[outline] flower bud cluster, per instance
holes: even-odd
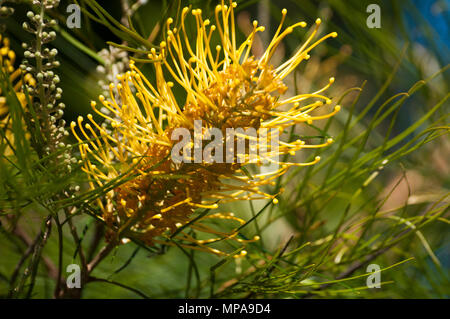
[[[50,48],[45,46],[56,38],[56,32],[51,29],[57,25],[57,20],[47,18],[45,12],[54,8],[59,5],[59,0],[33,0],[33,5],[38,6],[38,13],[31,11],[27,11],[28,22],[23,22],[23,28],[28,32],[34,35],[35,39],[31,45],[23,42],[22,46],[24,50],[24,59],[20,67],[24,71],[31,73],[36,80],[37,84],[35,87],[29,86],[27,89],[33,99],[33,106],[36,113],[42,135],[44,139],[43,145],[34,145],[41,157],[47,156],[59,150],[68,146],[64,143],[65,137],[69,135],[65,127],[66,125],[65,120],[63,119],[65,104],[59,101],[62,96],[63,90],[58,86],[60,82],[60,78],[54,71],[61,63],[55,59],[59,51],[55,48]],[[64,170],[71,171],[76,159],[71,157],[67,150],[54,157],[53,158],[57,164],[64,163]]]

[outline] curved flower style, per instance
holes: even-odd
[[[333,112],[323,115],[311,115],[313,111],[325,104],[331,104],[332,100],[321,94],[335,81],[332,77],[326,86],[317,92],[282,98],[288,87],[282,82],[300,62],[309,58],[309,52],[322,41],[337,34],[331,33],[313,42],[321,21],[317,20],[311,35],[289,60],[277,67],[271,65],[270,60],[280,42],[297,27],[306,27],[306,22],[300,22],[282,30],[287,11],[283,9],[281,23],[262,57],[258,59],[251,55],[251,49],[256,33],[265,30],[254,21],[252,32],[242,44],[236,44],[234,14],[235,2],[227,6],[222,3],[215,8],[215,26],[208,20],[203,20],[201,9],[192,10],[196,25],[196,37],[192,38],[186,30],[185,24],[190,8],[182,9],[180,28],[172,28],[173,18],[168,18],[166,25],[166,40],[161,42],[159,53],[153,48],[148,56],[155,70],[156,80],[152,84],[134,63],[130,63],[130,71],[118,77],[120,84],[110,84],[110,99],[100,96],[101,107],[92,101],[93,110],[111,124],[111,131],[95,122],[92,115],[88,115],[89,123],[84,125],[82,116],[71,126],[74,134],[80,142],[85,138],[90,142],[80,143],[80,152],[85,164],[83,169],[90,177],[91,188],[101,187],[121,176],[127,176],[128,180],[108,193],[106,200],[99,200],[104,219],[112,230],[109,236],[136,236],[150,245],[165,242],[158,238],[172,236],[176,232],[183,245],[221,255],[226,253],[207,245],[224,238],[244,242],[248,241],[238,237],[237,228],[230,232],[214,230],[202,223],[205,219],[214,218],[233,220],[243,225],[244,221],[230,214],[220,213],[206,216],[189,227],[214,235],[218,238],[196,239],[179,228],[192,220],[192,214],[196,208],[217,209],[217,202],[271,198],[276,205],[276,196],[262,191],[264,185],[274,185],[274,180],[285,173],[290,166],[303,166],[316,164],[320,158],[308,163],[281,162],[272,159],[281,155],[292,154],[302,149],[323,147],[331,143],[331,139],[320,145],[307,145],[301,139],[290,143],[278,140],[278,133],[298,123],[308,123],[333,116],[341,107],[336,105]],[[253,145],[260,151],[254,158],[246,154],[231,155],[233,160],[225,163],[192,160],[190,155],[183,154],[189,161],[177,162],[170,156],[177,141],[172,140],[175,133],[180,127],[200,136],[200,141],[209,140],[208,130],[214,128],[225,135],[229,129],[253,129],[260,134],[271,131],[267,139]],[[279,164],[279,168],[272,172],[252,176],[242,167],[253,163],[260,164],[264,161]],[[175,83],[185,92],[185,98],[181,104],[174,95]],[[199,146],[191,142],[182,150],[189,154]],[[240,134],[250,145],[255,136],[244,132]],[[199,134],[195,126],[200,119],[203,124]],[[215,30],[219,35],[219,44],[214,45]],[[246,153],[252,147],[245,146]]]
[[[14,51],[10,49],[10,40],[0,35],[0,41],[1,45],[0,50],[0,67],[2,68],[2,72],[9,75],[9,79],[14,85],[14,89],[18,99],[23,107],[27,105],[26,97],[22,90],[23,83],[21,78],[22,72],[20,69],[15,69],[14,66],[16,55]],[[11,122],[6,98],[3,96],[0,87],[0,128],[6,134],[1,136],[11,144],[14,144],[14,136],[11,130]],[[30,74],[26,74],[23,78],[29,85],[34,86],[36,82]],[[7,156],[12,154],[12,149],[7,145],[3,153]]]

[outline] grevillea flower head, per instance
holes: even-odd
[[[127,181],[111,190],[104,200],[99,200],[103,218],[111,229],[110,236],[134,236],[150,244],[171,242],[163,240],[176,232],[182,246],[208,251],[219,255],[226,254],[208,244],[225,239],[247,242],[238,236],[238,227],[230,232],[213,229],[204,221],[213,218],[226,219],[242,225],[246,222],[232,214],[220,213],[208,215],[188,226],[204,233],[214,234],[216,238],[197,239],[179,228],[189,223],[196,208],[216,209],[218,201],[225,202],[240,200],[269,199],[277,203],[276,195],[266,192],[264,186],[275,184],[275,179],[285,173],[290,166],[304,166],[316,164],[320,158],[308,163],[282,162],[272,159],[287,154],[293,155],[301,149],[323,147],[331,143],[331,139],[320,145],[307,145],[302,139],[291,142],[280,141],[277,134],[299,123],[308,123],[333,116],[341,107],[335,106],[333,111],[324,115],[314,115],[313,111],[333,101],[322,94],[334,81],[333,77],[325,87],[316,92],[283,98],[289,88],[283,81],[303,60],[307,60],[312,49],[327,38],[336,37],[337,33],[329,33],[314,42],[321,20],[317,20],[311,34],[299,49],[284,63],[276,67],[269,63],[280,42],[297,27],[307,27],[304,21],[282,29],[287,11],[283,9],[281,22],[263,55],[259,58],[252,56],[251,50],[256,34],[265,30],[255,21],[251,32],[243,43],[238,45],[235,32],[234,2],[227,5],[223,3],[215,8],[215,24],[203,19],[201,9],[183,8],[180,25],[173,28],[174,20],[170,17],[165,24],[165,41],[161,42],[159,50],[153,49],[148,54],[149,61],[153,65],[156,77],[154,82],[149,81],[134,62],[130,62],[130,71],[118,77],[119,85],[110,84],[110,98],[100,96],[101,108],[95,101],[91,104],[95,112],[110,123],[110,129],[97,124],[92,115],[88,115],[88,123],[81,117],[71,125],[74,134],[79,141],[85,171],[90,177],[91,188],[102,187],[121,176],[128,176]],[[196,134],[196,121],[202,121],[203,126],[200,131],[202,141],[209,139],[207,135],[208,129],[216,128],[225,135],[229,129],[255,129],[258,133],[272,131],[265,142],[253,144],[260,151],[256,158],[243,154],[235,154],[232,162],[198,161],[176,162],[170,155],[177,141],[173,140],[173,133],[181,127]],[[272,172],[250,175],[244,166],[251,164],[261,164],[264,160],[280,165]],[[196,24],[196,35],[187,33],[186,22],[191,13]],[[186,93],[181,104],[173,92],[176,85]],[[244,131],[241,135],[249,144],[255,138]],[[194,142],[182,150],[195,151]]]
[[[9,76],[9,80],[13,84],[13,88],[19,101],[24,108],[27,103],[26,96],[23,92],[23,80],[29,85],[34,86],[36,82],[30,74],[26,74],[22,76],[23,73],[21,69],[15,69],[14,64],[16,59],[16,55],[14,51],[10,49],[10,43],[9,39],[0,35],[0,66],[3,73]],[[11,119],[6,97],[2,96],[2,92],[0,87],[0,130],[3,130],[2,140],[4,136],[5,141],[1,143],[3,145],[14,144],[14,136],[11,127]],[[7,145],[3,153],[5,155],[11,155],[13,150]]]

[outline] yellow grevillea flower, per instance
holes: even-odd
[[[80,150],[84,163],[84,170],[90,177],[91,188],[101,187],[120,176],[129,176],[129,180],[109,192],[105,199],[99,201],[104,219],[112,229],[111,236],[136,236],[150,245],[163,242],[161,238],[169,236],[191,220],[195,208],[217,209],[217,203],[237,200],[270,199],[277,203],[276,195],[265,193],[262,186],[274,184],[274,180],[285,173],[290,166],[304,166],[316,164],[320,158],[308,163],[282,162],[271,159],[286,154],[294,155],[300,149],[325,147],[331,140],[319,145],[308,145],[299,140],[290,143],[276,140],[273,131],[280,132],[299,123],[308,123],[333,116],[341,108],[337,105],[332,112],[325,115],[312,115],[313,111],[325,104],[331,104],[331,100],[322,94],[334,81],[333,77],[324,88],[316,92],[283,98],[288,88],[283,81],[302,61],[308,59],[310,51],[321,42],[330,37],[336,37],[337,33],[330,33],[314,41],[320,22],[318,18],[311,34],[290,59],[277,67],[270,65],[270,60],[281,41],[297,27],[306,27],[305,21],[282,29],[287,11],[283,9],[281,23],[263,55],[258,59],[251,55],[251,49],[256,33],[265,30],[254,21],[252,32],[242,44],[236,44],[234,9],[236,2],[228,6],[223,3],[215,8],[215,24],[203,19],[201,10],[182,9],[180,27],[173,27],[173,18],[168,19],[165,28],[165,41],[161,42],[159,51],[152,49],[148,57],[155,70],[156,80],[152,84],[134,63],[130,62],[130,71],[118,77],[119,85],[110,84],[110,98],[99,97],[101,106],[92,101],[93,110],[111,124],[110,130],[97,124],[89,114],[87,124],[81,116],[71,127],[76,138],[81,142]],[[254,144],[260,153],[254,159],[245,154],[232,155],[234,160],[241,155],[241,161],[224,162],[191,161],[175,162],[170,154],[176,143],[172,138],[176,129],[183,128],[195,133],[195,122],[201,120],[200,141],[208,140],[205,131],[215,127],[225,136],[228,129],[254,129],[259,133],[271,130],[270,136],[262,143]],[[217,236],[205,239],[196,239],[183,230],[178,233],[181,245],[221,255],[225,253],[208,245],[224,238],[243,242],[248,241],[237,237],[237,228],[230,232],[216,230],[206,225],[205,220],[215,218],[231,220],[243,225],[245,221],[231,214],[218,213],[206,216],[189,227]],[[260,164],[264,161],[280,164],[274,172],[251,175],[242,167],[252,163]],[[196,35],[187,33],[185,22],[191,12],[196,23]],[[186,93],[181,104],[174,94],[175,84]],[[244,132],[239,134],[250,143],[254,136]],[[184,150],[195,149],[194,143],[190,143]]]
[[[19,69],[15,69],[14,66],[16,55],[14,51],[10,49],[10,40],[0,35],[0,67],[2,68],[2,72],[9,75],[9,79],[13,85],[18,99],[23,107],[25,107],[27,103],[25,94],[22,91],[23,82],[21,76],[23,72]],[[9,114],[9,110],[6,98],[3,96],[0,87],[0,130],[3,130],[4,134],[2,134],[0,138],[5,137],[1,144],[7,145],[6,139],[12,146],[14,143],[14,136],[11,130],[11,120]],[[26,74],[23,78],[24,81],[30,85],[34,86],[36,82],[30,74]],[[12,151],[8,145],[4,150],[4,155],[8,156],[12,154]]]

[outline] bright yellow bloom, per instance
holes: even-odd
[[[19,69],[15,69],[14,66],[16,55],[14,51],[10,49],[10,42],[8,38],[4,38],[0,34],[0,66],[5,74],[9,75],[9,79],[13,85],[18,99],[23,107],[27,105],[26,97],[22,90],[22,77],[21,79],[22,71]],[[1,144],[7,144],[6,140],[12,145],[14,145],[14,136],[11,130],[11,120],[9,114],[9,110],[6,98],[3,96],[0,87],[0,130],[4,130],[5,135],[4,136],[5,140]],[[24,79],[28,84],[34,86],[36,82],[30,74],[25,74]],[[3,152],[7,156],[12,154],[12,151],[8,145]]]
[[[299,123],[308,123],[333,116],[341,107],[336,105],[333,111],[325,115],[312,115],[313,111],[333,101],[321,94],[335,81],[333,77],[324,88],[316,92],[283,98],[288,88],[283,81],[297,66],[300,62],[309,58],[309,52],[322,41],[337,34],[331,33],[313,42],[320,24],[319,18],[310,36],[288,61],[277,67],[271,65],[270,60],[280,42],[297,27],[306,27],[305,21],[282,29],[287,11],[283,9],[281,23],[263,55],[258,59],[251,55],[251,49],[256,33],[265,29],[253,22],[253,31],[241,45],[236,44],[234,14],[235,2],[228,6],[223,4],[215,8],[215,26],[208,19],[204,20],[200,9],[192,10],[196,25],[196,36],[191,36],[186,29],[185,23],[190,11],[189,7],[182,10],[180,28],[172,28],[173,18],[166,20],[165,41],[161,42],[159,51],[152,49],[148,57],[155,70],[156,79],[153,85],[134,63],[130,63],[130,71],[118,77],[118,86],[110,85],[110,99],[100,96],[101,107],[92,101],[93,110],[112,124],[110,131],[95,122],[92,115],[88,115],[89,123],[85,124],[80,116],[77,123],[70,124],[78,141],[90,140],[79,145],[85,165],[83,169],[90,177],[91,189],[101,186],[126,173],[130,180],[110,191],[105,200],[99,201],[104,219],[112,230],[110,236],[135,236],[150,244],[161,243],[160,236],[170,236],[181,226],[192,220],[192,214],[196,208],[217,208],[217,201],[223,202],[239,200],[270,199],[277,203],[276,194],[268,194],[261,189],[266,185],[273,185],[276,178],[284,174],[290,166],[303,166],[316,164],[320,158],[308,163],[280,162],[270,159],[287,154],[293,155],[301,149],[323,147],[331,143],[331,138],[323,144],[309,145],[300,140],[289,143],[280,141],[273,145],[274,136],[270,135],[265,144],[256,143],[259,153],[254,161],[248,154],[235,154],[234,159],[241,155],[244,162],[221,163],[204,161],[200,163],[175,163],[170,156],[175,143],[170,137],[176,128],[186,128],[191,132],[195,132],[194,121],[201,120],[205,128],[217,128],[225,135],[227,129],[252,128],[260,132],[274,128],[278,133]],[[207,216],[190,226],[205,233],[216,234],[217,238],[198,240],[183,231],[178,236],[184,246],[209,251],[219,255],[224,253],[207,245],[222,238],[245,242],[237,236],[237,231],[223,232],[208,227],[202,222],[210,217],[232,220],[242,225],[244,221],[230,214],[219,213]],[[250,176],[242,167],[252,163],[260,164],[264,161],[275,162],[281,166],[273,172]],[[186,93],[181,104],[173,91],[176,84]],[[242,134],[250,143],[253,136]],[[217,32],[219,44],[213,43]],[[120,101],[115,100],[114,96],[120,96]]]

